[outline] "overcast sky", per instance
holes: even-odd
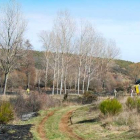
[[[41,30],[47,30],[51,29],[53,21],[55,17],[57,12],[61,10],[69,10],[73,18],[78,19],[84,19],[90,21],[101,34],[106,38],[115,40],[117,45],[120,49],[121,51],[121,55],[120,59],[127,60],[135,62],[140,62],[140,0],[17,0],[22,6],[23,11],[25,16],[28,21],[28,26],[26,34],[27,37],[31,42],[35,50],[41,50],[41,45],[39,41],[38,35]],[[1,5],[7,1],[8,0],[0,0],[0,5]]]

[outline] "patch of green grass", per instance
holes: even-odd
[[[12,133],[10,134],[17,132],[14,130],[9,130],[8,133]]]

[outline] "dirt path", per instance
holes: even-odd
[[[67,134],[70,138],[70,139],[75,140],[84,140],[84,139],[80,137],[73,132],[72,128],[69,127],[69,124],[70,118],[72,115],[72,113],[76,110],[72,110],[68,112],[61,118],[61,121],[59,125],[59,128],[62,132]]]
[[[49,117],[53,116],[55,112],[56,111],[53,111],[48,114],[47,115],[47,116],[43,118],[43,119],[40,123],[37,129],[37,131],[39,135],[42,140],[50,140],[46,138],[45,124],[45,123]]]

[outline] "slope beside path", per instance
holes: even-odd
[[[65,114],[63,116],[61,119],[61,123],[60,121],[59,127],[62,132],[67,134],[71,139],[72,140],[84,140],[84,139],[80,137],[73,132],[72,128],[69,127],[70,121],[70,117],[71,119],[72,113],[76,110],[74,109],[75,110],[71,110]]]

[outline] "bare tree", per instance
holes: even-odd
[[[93,59],[93,57],[95,57],[96,52],[97,54],[96,48],[94,43],[96,40],[96,34],[94,29],[91,24],[88,23],[85,28],[86,29],[85,40],[84,47],[85,45],[84,49],[85,47],[84,52],[84,60],[83,62],[84,66],[83,71],[84,69],[83,74],[83,81],[82,79],[83,84],[82,89],[84,94],[85,88],[85,80],[88,78],[88,84],[90,84],[90,80],[89,79],[90,79],[91,67]]]
[[[64,81],[64,73],[65,63],[64,56],[67,51],[71,46],[70,47],[72,40],[72,39],[74,32],[74,23],[71,17],[70,18],[70,14],[66,11],[64,12],[59,12],[55,23],[54,28],[56,34],[58,38],[58,43],[60,47],[60,52],[61,56],[60,54],[61,60],[61,76],[60,80],[61,78],[60,87],[60,95],[62,92]]]
[[[43,47],[45,50],[44,54],[45,60],[45,89],[47,86],[48,78],[48,74],[49,62],[51,53],[52,45],[52,41],[53,37],[54,37],[52,32],[46,31],[42,31],[40,34],[40,39],[43,45]]]
[[[59,47],[57,43],[57,37],[55,33],[53,31],[52,36],[51,42],[52,44],[52,64],[51,64],[53,71],[53,85],[52,94],[54,95],[57,78],[56,77],[58,71],[57,70],[57,63],[59,62],[58,58],[59,60],[58,54],[59,56]]]
[[[120,52],[120,51],[116,46],[115,42],[113,41],[105,41],[105,40],[101,43],[103,43],[101,48],[99,60],[98,58],[99,69],[98,70],[99,74],[99,78],[101,81],[103,90],[105,90],[105,83],[107,72],[109,71],[111,64],[111,63],[115,58],[119,56]]]
[[[96,71],[98,71],[98,66],[97,61],[100,56],[101,56],[100,54],[102,47],[102,40],[101,40],[99,35],[98,34],[93,32],[93,35],[91,39],[92,41],[90,42],[92,42],[90,47],[89,50],[87,66],[88,67],[87,70],[88,68],[87,73],[87,90],[86,88],[87,92],[89,89],[90,83],[96,76],[97,78],[97,74]]]
[[[31,77],[32,73],[33,74],[34,65],[34,61],[33,56],[32,46],[29,40],[26,40],[25,44],[24,44],[26,47],[27,48],[25,52],[26,52],[24,62],[25,71],[27,79],[27,88],[30,88],[30,83],[32,78]]]
[[[3,93],[6,94],[7,81],[10,71],[15,68],[19,65],[19,61],[20,59],[23,55],[23,35],[25,31],[26,25],[26,23],[21,11],[20,6],[13,0],[12,0],[4,7],[3,8],[1,14],[2,15],[0,19],[0,50],[1,48],[0,55],[0,60],[3,72],[4,72],[5,76]]]
[[[40,85],[41,87],[42,74],[42,70],[38,69],[36,71],[36,81],[38,88],[39,94],[41,92]]]
[[[78,55],[78,62],[79,60],[78,69],[78,78],[77,80],[78,92],[79,95],[80,90],[81,76],[82,78],[81,71],[83,75],[83,81],[82,79],[83,87],[82,85],[83,91],[84,93],[84,85],[86,76],[87,68],[87,63],[88,53],[91,41],[90,38],[92,36],[88,36],[90,35],[90,29],[91,29],[89,25],[85,24],[83,24],[83,21],[81,24],[80,33],[79,37],[77,41]],[[83,73],[82,71],[83,68]]]

